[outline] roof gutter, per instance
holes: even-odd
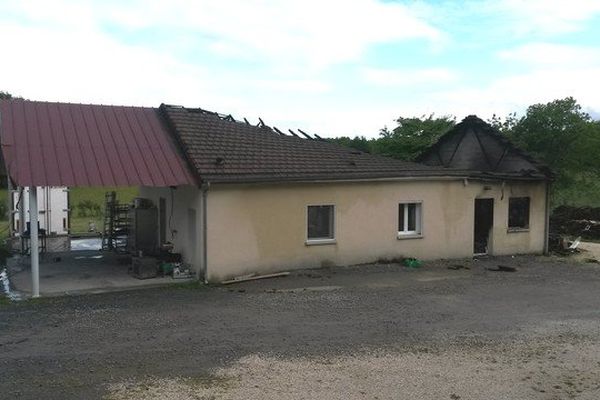
[[[537,181],[541,181],[546,180],[541,178],[513,177],[488,177],[474,176],[465,174],[463,175],[451,175],[429,176],[386,177],[376,178],[359,178],[337,179],[292,179],[286,180],[276,179],[264,179],[237,181],[213,181],[214,184],[230,185],[237,184],[293,184],[322,183],[344,183],[377,182],[391,182],[414,181],[450,181],[459,180],[461,181],[465,179],[490,182],[501,181],[522,181],[526,182]]]

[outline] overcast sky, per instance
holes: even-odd
[[[258,122],[258,117],[280,129],[299,128],[322,136],[355,135],[376,136],[382,126],[394,126],[394,118],[432,113],[457,115],[458,119],[472,113],[488,119],[493,113],[504,115],[512,111],[523,112],[528,105],[573,95],[593,116],[600,117],[600,0],[488,0],[474,1],[278,0],[49,1],[0,0],[0,36],[3,53],[0,59],[0,89],[34,100],[133,105],[158,106],[161,102],[203,108]]]

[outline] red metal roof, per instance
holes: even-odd
[[[151,108],[42,102],[12,99],[0,101],[0,142],[8,174],[18,186],[172,186],[196,183],[168,130],[163,124],[157,109]]]

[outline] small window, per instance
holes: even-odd
[[[530,197],[515,197],[509,199],[509,208],[508,225],[509,229],[529,229]]]
[[[314,206],[308,206],[308,225],[307,240],[330,240],[334,239],[334,205],[316,205]]]
[[[421,235],[421,203],[399,203],[398,224],[398,235]]]

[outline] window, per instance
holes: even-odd
[[[515,197],[509,199],[509,208],[508,225],[509,229],[529,229],[530,197]]]
[[[421,203],[399,203],[398,224],[398,236],[417,236],[421,235]]]
[[[330,242],[334,240],[334,205],[315,205],[313,206],[308,206],[307,235],[308,241],[319,242]]]

